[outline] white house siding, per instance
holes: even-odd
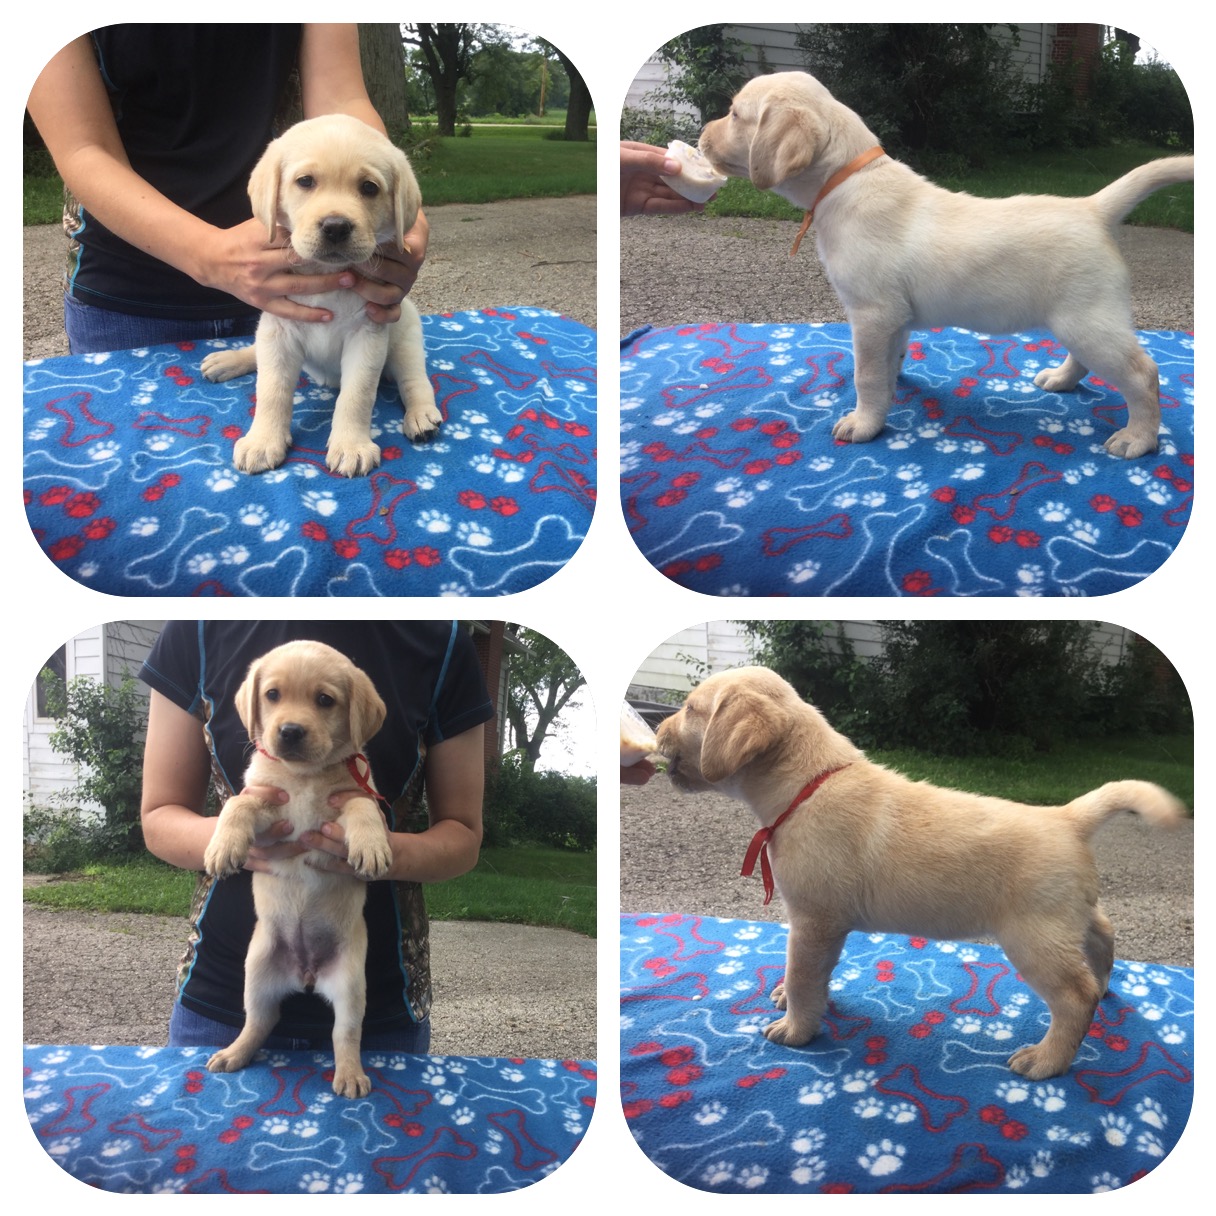
[[[67,681],[82,676],[97,679],[105,678],[112,685],[118,684],[125,674],[135,675],[164,623],[157,621],[122,621],[98,625],[75,636],[65,643]],[[38,715],[34,689],[30,688],[23,723],[23,792],[31,803],[42,804],[53,794],[73,786],[77,782],[74,767],[50,747],[49,737],[54,728],[53,720]]]
[[[796,44],[797,32],[810,26],[805,23],[729,25],[726,34],[748,44],[743,56],[750,76],[766,72],[805,69],[806,65],[801,51]],[[1053,24],[1018,24],[1018,42],[1013,48],[1013,60],[1016,68],[1029,82],[1036,83],[1042,79],[1052,58],[1052,49],[1057,27]],[[696,114],[691,106],[658,100],[653,94],[664,85],[670,72],[678,70],[662,61],[656,54],[643,64],[631,83],[624,103],[626,107]],[[1012,33],[999,23],[994,31],[996,37],[1012,42]]]

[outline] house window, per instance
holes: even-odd
[[[46,689],[45,682],[48,677],[61,689],[66,689],[66,645],[60,647],[46,662],[36,682],[36,715],[41,718],[49,717],[46,702]]]

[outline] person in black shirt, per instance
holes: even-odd
[[[289,253],[252,218],[246,187],[252,167],[275,134],[276,119],[291,72],[298,67],[303,117],[346,112],[384,132],[384,125],[368,98],[361,70],[357,25],[161,24],[109,25],[74,40],[53,57],[32,88],[27,107],[72,196],[64,218],[72,244],[65,286],[65,320],[73,353],[131,348],[161,342],[251,334],[260,311],[322,324],[330,314],[297,303],[288,296],[350,287],[368,300],[369,319],[393,322],[425,256],[429,228],[423,215],[406,238],[407,251],[382,248],[373,280],[351,270],[303,277],[288,273]]]
[[[363,1048],[425,1052],[429,1042],[430,978],[427,924],[421,884],[452,878],[473,868],[479,854],[484,773],[484,724],[495,716],[470,635],[458,622],[372,621],[168,622],[140,672],[151,691],[141,817],[148,850],[166,861],[201,873],[191,915],[192,931],[178,970],[177,995],[168,1030],[170,1046],[227,1046],[243,1024],[243,966],[254,922],[250,874],[278,852],[313,849],[329,855],[329,865],[350,873],[340,827],[333,821],[293,842],[281,841],[287,825],[276,825],[254,846],[245,870],[217,882],[200,872],[216,819],[204,813],[210,780],[220,803],[240,788],[250,744],[232,701],[251,661],[287,640],[313,639],[343,652],[371,677],[388,709],[386,724],[365,748],[375,782],[391,808],[388,827],[394,862],[388,879],[370,883],[364,914],[368,925],[367,1000]],[[297,993],[286,1000],[270,1047],[329,1047],[333,1021],[331,1007],[316,994]],[[404,831],[405,813],[424,785],[429,826],[419,832]],[[268,801],[286,798],[282,791],[257,788]]]

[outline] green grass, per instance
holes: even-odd
[[[1094,193],[1136,166],[1167,154],[1162,149],[1146,144],[1127,143],[1080,151],[1045,151],[994,158],[987,166],[954,176],[932,178],[940,186],[985,197],[1002,197],[1022,193],[1079,196]],[[733,178],[705,208],[708,215],[799,220],[802,212],[774,194],[758,191],[747,181]],[[1139,225],[1175,228],[1192,234],[1194,230],[1194,188],[1190,183],[1161,189],[1131,212],[1126,222]]]
[[[427,887],[427,907],[432,920],[481,920],[569,929],[593,937],[596,933],[596,859],[594,853],[574,853],[543,847],[521,846],[501,849],[483,849],[477,868],[465,876]],[[23,891],[26,901],[48,908],[110,913],[135,913],[185,917],[188,913],[196,876],[146,857],[127,864],[99,865]]]
[[[596,190],[596,142],[571,142],[550,138],[546,129],[522,125],[507,127],[474,127],[471,137],[431,138],[411,155],[426,206],[448,203],[481,203],[508,199],[593,194]]]
[[[908,750],[867,750],[867,756],[912,778],[977,793],[995,795],[1034,805],[1060,805],[1111,780],[1134,778],[1155,782],[1170,790],[1190,808],[1194,803],[1193,738],[1189,736],[1137,736],[1057,745],[1049,753],[1038,753],[1025,759],[941,757]]]
[[[586,142],[570,142],[554,137],[552,129],[521,122],[507,127],[474,127],[470,137],[425,138],[411,156],[427,206],[448,203],[478,203],[514,199],[596,193],[596,157],[594,137]],[[23,182],[23,225],[60,224],[63,204],[62,183],[44,152],[25,156]]]

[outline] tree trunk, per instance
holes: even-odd
[[[406,89],[404,69],[404,46],[399,25],[392,23],[359,23],[360,52],[364,80],[372,103],[384,123],[390,138],[396,143],[409,129],[410,123],[406,100]]]
[[[589,140],[589,119],[593,106],[590,92],[584,80],[571,60],[557,48],[553,48],[566,71],[569,79],[570,88],[564,136],[566,140],[585,142]]]

